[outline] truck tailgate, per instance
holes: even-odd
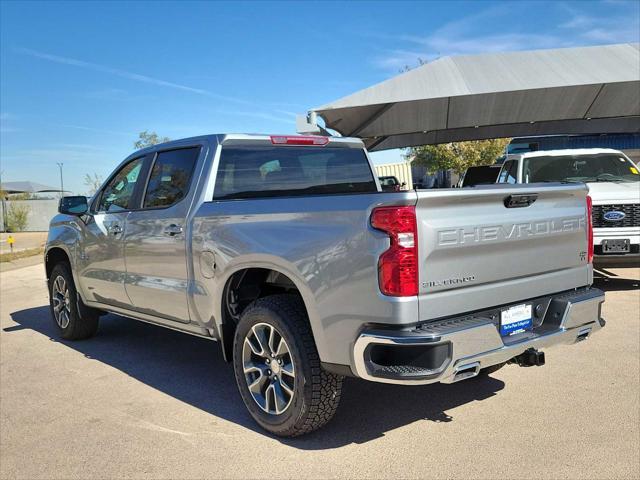
[[[496,185],[465,189],[419,191],[416,208],[420,265],[419,312],[421,321],[477,310],[571,289],[592,283],[592,268],[587,261],[586,188],[583,184],[532,184],[514,186]],[[509,200],[525,200],[528,194],[536,197],[529,206],[507,207]]]

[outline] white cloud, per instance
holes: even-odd
[[[61,64],[92,70],[109,74],[135,81],[174,89],[205,96],[225,101],[242,104],[252,104],[249,101],[232,97],[216,94],[209,91],[156,78],[141,74],[107,66],[63,56],[54,55],[27,48],[18,48],[17,52],[37,58]]]
[[[296,118],[298,114],[294,112],[287,110],[276,109],[275,112],[278,113],[291,117]]]
[[[84,92],[78,94],[80,97],[95,100],[116,101],[125,102],[138,100],[151,98],[151,95],[134,95],[125,90],[117,88],[104,88],[102,89],[92,90]]]
[[[285,118],[281,117],[268,113],[253,111],[224,110],[217,110],[217,113],[229,115],[232,115],[245,117],[263,120],[275,121],[280,123],[295,124],[295,118]]]
[[[636,42],[640,40],[640,17],[636,2],[616,4],[616,11],[606,17],[594,17],[572,9],[564,4],[559,4],[564,13],[565,21],[558,25],[550,27],[547,32],[533,31],[509,31],[509,15],[517,14],[514,10],[519,4],[511,4],[510,9],[503,4],[496,5],[475,14],[459,18],[446,24],[425,36],[413,35],[373,35],[381,39],[399,41],[412,47],[384,50],[382,55],[374,59],[373,63],[380,68],[398,70],[407,65],[416,66],[418,58],[430,61],[442,56],[539,49],[558,48],[599,43],[613,43]],[[479,25],[489,24],[501,25],[497,32],[482,34],[475,33]]]
[[[62,56],[55,55],[25,48],[18,48],[18,52],[32,57],[57,63],[105,73],[136,81],[179,90],[257,109],[261,108],[268,112],[262,112],[258,110],[218,110],[218,112],[227,114],[291,124],[295,124],[295,113],[262,106],[252,101],[216,94],[209,91],[156,78],[99,64]],[[98,91],[86,92],[88,97],[106,100],[121,100],[134,98],[127,95],[127,92],[121,89],[110,88]],[[130,136],[131,134],[123,132],[116,132],[97,128],[74,125],[60,125],[65,127],[105,133]],[[271,107],[293,105],[284,103],[270,102]],[[275,114],[281,114],[291,118],[284,118]]]
[[[640,4],[636,2],[622,2],[611,1],[607,2],[610,15],[606,16],[600,16],[588,15],[565,4],[560,5],[570,16],[568,21],[562,23],[559,27],[588,42],[607,43],[617,43],[636,42],[640,41]]]

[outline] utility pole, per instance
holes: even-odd
[[[61,184],[60,193],[60,197],[61,199],[64,195],[63,175],[62,169],[64,163],[60,162],[56,164],[58,165],[60,172],[60,186]]]

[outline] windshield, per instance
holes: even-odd
[[[618,154],[608,153],[601,154],[554,156],[539,156],[524,158],[523,163],[523,183],[548,182],[562,181],[573,182],[636,182],[640,180],[638,169],[626,158]]]

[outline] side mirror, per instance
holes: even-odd
[[[84,214],[88,211],[88,207],[87,198],[84,196],[65,196],[60,199],[58,210],[60,213],[64,214],[80,216]]]
[[[402,182],[401,187],[405,187],[407,185],[406,182]]]

